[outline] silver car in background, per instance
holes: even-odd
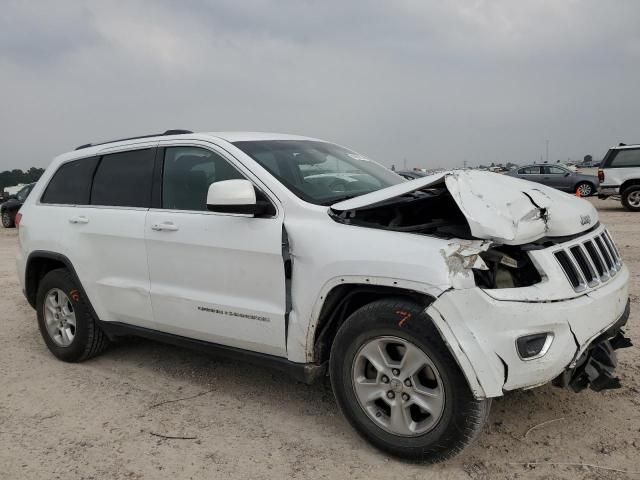
[[[567,192],[575,193],[576,191],[580,191],[580,196],[585,197],[593,195],[597,193],[598,179],[595,175],[588,175],[574,172],[563,166],[559,165],[544,165],[528,165],[506,173],[507,175],[539,183]]]

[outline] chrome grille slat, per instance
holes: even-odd
[[[604,283],[608,282],[622,268],[622,260],[606,228],[595,234],[588,234],[578,239],[575,243],[569,242],[553,254],[575,291],[579,292],[588,288],[595,288]]]

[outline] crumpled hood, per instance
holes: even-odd
[[[524,244],[546,236],[554,237],[576,234],[589,229],[599,221],[596,209],[587,201],[541,184],[486,171],[460,170],[441,173],[405,182],[332,205],[331,209],[337,212],[369,208],[402,195],[418,190],[445,186],[468,221],[473,236],[479,239],[486,239],[505,244]]]

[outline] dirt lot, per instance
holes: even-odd
[[[621,351],[619,372],[624,388],[603,393],[585,392],[577,394],[547,386],[495,400],[489,421],[477,443],[450,463],[433,466],[412,465],[389,458],[363,442],[339,415],[328,383],[309,387],[272,372],[247,365],[213,359],[191,351],[140,340],[131,340],[84,364],[68,365],[54,359],[47,351],[37,329],[35,315],[20,292],[13,259],[17,245],[16,230],[0,230],[0,479],[69,479],[298,478],[365,479],[460,478],[640,478],[640,474],[601,469],[594,466],[640,473],[640,216],[624,212],[617,202],[593,200],[617,242],[632,273],[632,316],[629,334],[637,346]],[[189,439],[163,439],[158,434]],[[527,433],[529,428],[551,421]]]

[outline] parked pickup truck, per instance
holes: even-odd
[[[600,183],[598,191],[599,198],[607,198],[612,197],[619,198],[626,209],[631,211],[640,212],[640,145],[630,145],[620,144],[619,146],[611,148],[604,158],[598,171],[598,175]]]

